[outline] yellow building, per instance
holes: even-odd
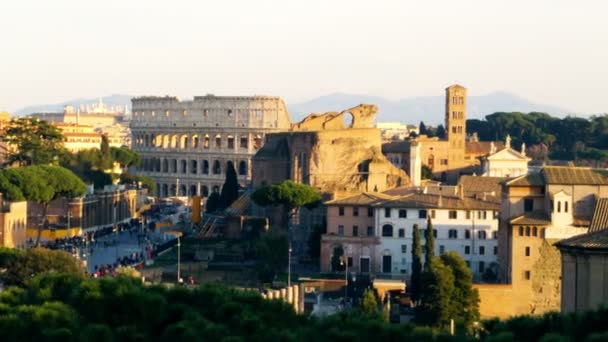
[[[25,247],[26,243],[26,232],[27,210],[27,202],[10,202],[2,198],[4,197],[0,193],[0,245],[6,247],[12,248],[21,247]]]

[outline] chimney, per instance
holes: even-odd
[[[464,197],[464,186],[461,184],[458,185],[458,190],[459,194],[458,195],[460,199],[463,199]]]

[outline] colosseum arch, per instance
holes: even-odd
[[[186,174],[187,172],[187,161],[185,160],[181,160],[180,162],[181,166],[180,164],[180,170],[182,174]]]
[[[162,146],[164,149],[168,149],[170,146],[170,136],[168,134],[164,134],[162,138]]]
[[[155,158],[155,171],[157,172],[161,172],[161,159],[159,158]]]
[[[166,159],[163,159],[162,172],[166,172],[165,173],[169,172],[169,163],[168,159],[164,158]]]
[[[171,162],[171,172],[173,173],[177,173],[177,161],[176,159],[172,159]]]
[[[169,195],[168,185],[167,184],[163,184],[162,186],[161,197],[168,197]]]
[[[199,136],[196,134],[192,136],[192,148],[196,148],[195,149],[199,147]]]
[[[207,160],[203,160],[202,163],[201,172],[204,174],[209,174],[209,161]]]
[[[247,161],[243,160],[239,162],[238,173],[240,175],[247,175],[248,172],[247,167]]]
[[[175,149],[178,148],[178,136],[174,134],[174,135],[171,136],[171,148]]]
[[[208,197],[209,195],[209,190],[207,186],[203,185],[201,187],[201,195],[204,197]]]
[[[158,148],[162,147],[163,141],[163,136],[159,134],[155,137],[154,146]]]
[[[204,135],[203,144],[203,148],[205,149],[209,149],[210,147],[210,138],[208,134],[206,134]]]
[[[185,149],[189,147],[188,144],[188,136],[186,135],[181,135],[180,138],[180,147],[181,149]]]
[[[187,186],[183,184],[179,186],[180,193],[179,191],[179,196],[187,196]]]
[[[217,160],[215,160],[213,166],[213,174],[221,174],[221,166],[219,161]]]
[[[195,174],[197,174],[198,168],[198,164],[197,160],[191,160],[190,163],[190,173]]]

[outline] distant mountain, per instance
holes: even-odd
[[[359,95],[340,93],[327,94],[302,103],[288,104],[288,109],[293,121],[298,121],[310,113],[321,113],[333,111],[341,111],[365,103],[378,105],[379,109],[377,120],[383,122],[399,122],[411,124],[417,124],[421,121],[433,125],[442,123],[444,119],[445,98],[441,96],[426,96],[405,98],[397,101],[393,101],[377,96]],[[568,110],[553,106],[535,103],[519,96],[504,92],[494,92],[486,95],[468,97],[468,118],[476,118],[480,119],[489,114],[501,111],[508,112],[512,111],[529,112],[533,111],[544,112],[560,117],[572,112]],[[99,98],[78,98],[60,103],[29,106],[16,111],[16,115],[25,115],[37,112],[58,112],[63,111],[64,106],[69,104],[76,108],[83,104],[91,104],[99,102]],[[126,105],[130,107],[132,95],[114,94],[113,95],[102,97],[102,102],[108,106]]]
[[[445,112],[445,96],[429,96],[405,98],[397,101],[393,101],[380,97],[364,95],[355,95],[340,93],[335,93],[315,98],[305,102],[287,105],[293,121],[298,121],[310,113],[320,113],[332,111],[341,111],[358,105],[362,103],[374,104],[379,107],[377,121],[386,122],[399,122],[411,124],[417,124],[421,121],[432,125],[443,123]],[[481,119],[487,115],[496,112],[510,112],[514,111],[525,112],[545,112],[555,116],[562,117],[571,112],[570,110],[548,105],[538,104],[516,95],[504,92],[495,92],[485,95],[468,97],[467,117]]]
[[[72,105],[76,110],[81,105],[90,105],[98,102],[100,98],[78,98],[63,102],[54,104],[33,105],[19,109],[14,114],[21,116],[41,112],[62,112],[65,105]],[[113,94],[113,95],[102,97],[102,102],[107,106],[126,106],[131,107],[131,95],[117,94]]]

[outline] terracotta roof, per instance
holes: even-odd
[[[443,196],[437,195],[416,193],[418,194],[410,194],[397,199],[387,201],[374,204],[374,206],[401,208],[424,208],[433,209],[437,208],[446,209],[457,209],[496,210],[500,209],[500,205],[498,203],[470,198],[463,198]]]
[[[390,142],[382,144],[382,153],[409,153],[410,151],[410,141],[392,141],[394,142]]]
[[[526,175],[525,175],[508,180],[505,181],[505,184],[509,186],[541,186],[546,184],[542,176],[538,173],[531,173]]]
[[[395,197],[381,193],[361,193],[356,195],[349,197],[341,199],[333,200],[325,202],[326,205],[369,205],[380,201],[392,199]]]
[[[576,167],[567,167],[545,166],[542,171],[547,184],[562,184],[585,185],[608,185],[608,171],[596,169]]]
[[[489,154],[491,149],[491,142],[487,141],[467,141],[465,145],[466,147],[466,153],[477,154]],[[500,142],[494,142],[494,145],[497,151],[498,151],[504,148],[504,143]]]
[[[562,240],[555,244],[556,247],[562,250],[575,249],[581,250],[585,250],[608,251],[608,230],[605,229],[597,231],[579,235],[566,239]]]
[[[465,194],[470,193],[482,193],[484,192],[489,193],[493,192],[497,195],[501,193],[501,182],[507,180],[507,177],[488,177],[476,176],[464,175],[460,177],[458,184],[462,186]]]
[[[608,228],[608,198],[599,198],[597,201],[592,219],[589,228],[589,232],[594,232],[606,229]]]
[[[551,224],[550,217],[543,211],[538,211],[528,212],[521,216],[515,218],[510,221],[511,224],[524,225],[544,225]]]

